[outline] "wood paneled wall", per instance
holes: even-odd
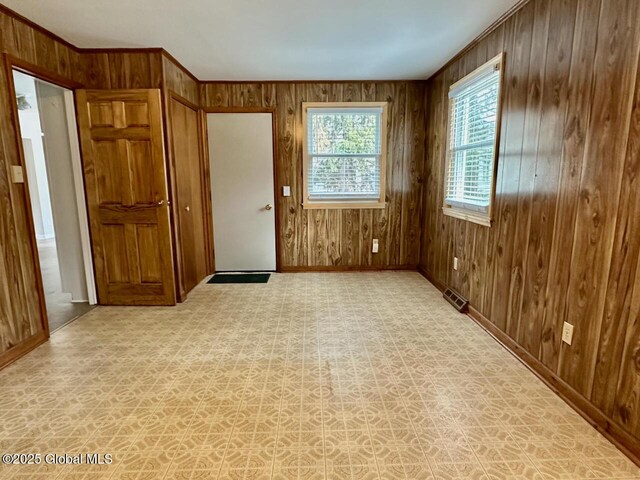
[[[19,137],[15,131],[12,110],[15,99],[9,97],[9,73],[3,64],[0,68],[0,203],[2,210],[0,217],[0,366],[45,340],[48,333],[40,309],[42,294],[39,290],[37,279],[38,272],[37,259],[30,242],[31,221],[29,200],[24,184],[11,184],[11,166],[21,164],[18,142]],[[161,88],[163,84],[163,54],[161,48],[141,51],[109,50],[80,50],[0,6],[0,53],[7,54],[36,68],[41,72],[87,88]]]
[[[81,82],[86,89],[121,89],[154,88],[161,89],[163,85],[163,55],[161,49],[149,49],[144,51],[126,50],[81,50],[81,64],[83,68],[83,78]]]
[[[40,308],[41,293],[36,284],[37,260],[30,241],[31,223],[27,191],[24,184],[12,184],[11,179],[11,167],[21,163],[13,117],[13,105],[16,99],[9,97],[10,74],[3,63],[0,67],[0,205],[2,210],[0,217],[0,365],[6,362],[14,352],[28,349],[46,338],[46,330]],[[79,56],[70,48],[33,29],[0,11],[0,51],[48,69],[53,73],[68,78],[79,70]]]
[[[179,301],[184,301],[189,290],[193,288],[193,282],[202,280],[213,268],[209,259],[214,255],[210,248],[209,233],[211,222],[207,206],[203,204],[205,198],[202,188],[195,188],[200,184],[208,184],[208,177],[204,178],[208,167],[201,143],[201,131],[199,110],[199,81],[171,56],[164,51],[162,57],[163,77],[163,94],[164,104],[166,153],[168,165],[173,230],[174,260],[176,275],[176,289]],[[185,206],[191,208],[188,212],[184,210]],[[192,182],[194,188],[186,186]]]
[[[185,99],[192,104],[199,106],[200,102],[199,93],[199,81],[192,75],[180,64],[172,57],[163,51],[162,58],[163,78],[164,80],[163,89],[167,95],[172,92]]]
[[[640,80],[638,60],[640,52],[640,3],[636,0],[532,0],[488,36],[430,80],[427,87],[427,150],[421,266],[436,283],[451,286],[470,299],[471,306],[580,396],[586,398],[594,408],[636,439],[640,438]],[[448,217],[442,214],[448,86],[503,50],[506,54],[506,75],[497,183],[496,210],[493,227],[487,228]],[[572,346],[560,342],[564,320],[575,326]],[[452,271],[453,256],[460,258],[460,270]]]
[[[204,108],[262,107],[275,109],[277,155],[276,164],[278,193],[285,184],[291,186],[291,197],[277,196],[279,226],[280,262],[284,270],[306,269],[415,267],[419,260],[421,204],[425,131],[424,114],[424,84],[420,82],[363,82],[299,83],[277,82],[273,83],[205,83],[201,85],[200,100]],[[302,102],[323,102],[355,101],[389,101],[388,155],[387,166],[387,208],[380,210],[302,210]],[[375,237],[381,242],[379,254],[371,254],[372,241]]]

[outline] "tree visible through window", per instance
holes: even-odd
[[[386,104],[363,104],[351,103],[349,104],[303,104],[306,128],[305,156],[306,206],[310,206],[314,203],[323,203],[326,208],[347,202],[363,204],[383,202],[384,130],[383,120]]]
[[[448,164],[445,181],[445,213],[488,225],[490,224],[494,185],[495,162],[497,150],[498,122],[500,100],[502,54],[451,87],[450,92]]]

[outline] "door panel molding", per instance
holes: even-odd
[[[109,305],[175,305],[176,298],[169,211],[167,178],[165,161],[160,91],[156,89],[138,89],[134,90],[80,90],[76,92],[78,119],[84,163],[84,171],[99,303]]]
[[[168,100],[169,126],[168,131],[170,148],[171,168],[174,185],[174,221],[179,266],[177,270],[179,289],[183,297],[211,272],[213,268],[209,252],[213,249],[210,232],[211,224],[207,217],[207,183],[209,179],[209,174],[205,164],[205,157],[202,144],[201,117],[199,107],[173,92],[169,91]]]

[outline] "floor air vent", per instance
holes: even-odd
[[[448,287],[444,292],[443,297],[457,310],[462,313],[466,313],[468,309],[469,302],[456,292]]]

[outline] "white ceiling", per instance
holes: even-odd
[[[323,80],[426,79],[519,0],[325,0],[312,2],[308,0],[0,0],[5,5],[80,47],[164,47],[201,80]]]

